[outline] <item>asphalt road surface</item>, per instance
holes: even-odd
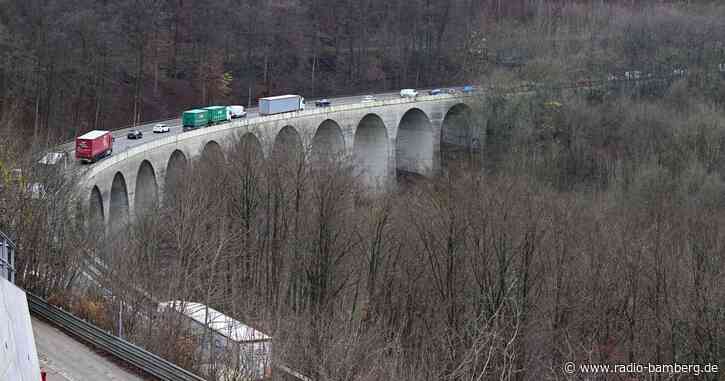
[[[31,319],[40,366],[47,372],[47,381],[143,381],[144,379],[122,368],[47,323],[32,317]]]

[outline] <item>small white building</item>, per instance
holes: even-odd
[[[214,369],[223,374],[222,379],[249,379],[258,380],[271,377],[272,359],[272,338],[265,334],[230,317],[204,304],[180,301],[170,301],[159,304],[159,311],[170,310],[179,312],[189,319],[191,329],[200,340],[201,351],[205,354],[203,368]],[[205,327],[210,330],[205,335]],[[213,345],[210,345],[209,339],[213,340]]]

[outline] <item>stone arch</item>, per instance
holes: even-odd
[[[230,159],[230,163],[235,174],[245,181],[257,178],[260,174],[264,165],[265,159],[263,147],[257,136],[253,133],[247,131],[238,141],[234,147],[231,155],[234,157]]]
[[[213,140],[209,140],[204,146],[201,156],[201,161],[211,164],[223,164],[226,160],[224,153],[219,143]]]
[[[265,175],[265,157],[262,144],[257,136],[251,132],[247,132],[241,136],[235,145],[232,151],[233,158],[230,161],[230,172],[232,176],[231,187],[231,201],[240,218],[246,223],[250,223],[254,211],[257,207],[267,179]],[[276,163],[272,163],[272,165],[276,168]]]
[[[240,140],[239,146],[239,150],[242,156],[245,161],[251,161],[260,162],[264,160],[264,152],[263,147],[260,141],[256,135],[250,132],[244,134]]]
[[[139,217],[154,209],[158,206],[158,187],[154,168],[148,160],[144,160],[139,167],[137,175],[134,197],[134,207],[135,215]]]
[[[91,191],[89,202],[89,227],[94,228],[99,227],[103,227],[105,222],[104,213],[103,203],[103,199],[102,195],[98,186],[94,186]]]
[[[110,199],[109,218],[109,224],[112,231],[123,226],[127,223],[129,216],[129,204],[127,188],[125,178],[121,172],[117,172],[114,177],[112,182]]]
[[[291,126],[285,126],[280,130],[275,138],[272,155],[272,159],[277,163],[281,164],[283,163],[290,168],[297,168],[303,158],[303,149],[302,140],[299,134],[295,128]]]
[[[407,111],[403,116],[399,124],[396,140],[396,169],[398,173],[412,172],[422,175],[430,175],[433,168],[434,153],[433,128],[429,118],[424,112],[416,108]]]
[[[467,104],[460,103],[451,107],[446,114],[442,122],[440,144],[441,170],[447,170],[452,165],[460,166],[466,164],[475,158],[475,152],[480,151],[480,146],[478,142],[474,140],[473,124],[471,120],[472,114],[471,108]]]
[[[330,119],[327,119],[320,124],[317,129],[313,138],[312,145],[312,157],[313,161],[331,161],[340,158],[344,152],[344,139],[341,128],[338,123]]]
[[[164,201],[165,205],[169,205],[176,199],[177,191],[183,180],[188,173],[189,170],[187,157],[183,152],[177,149],[173,151],[167,163],[164,184]]]
[[[389,160],[389,140],[386,127],[382,119],[377,114],[367,114],[361,119],[356,128],[353,147],[353,160],[357,168],[361,171],[363,179],[367,185],[372,186],[380,185],[386,178],[388,174]]]
[[[211,140],[205,144],[200,157],[194,164],[193,170],[189,177],[191,180],[182,185],[183,193],[176,193],[176,200],[182,199],[186,202],[196,202],[187,199],[188,192],[199,186],[204,188],[206,202],[210,203],[214,200],[220,199],[225,191],[225,179],[231,167],[227,166],[227,160],[220,144],[217,141]]]

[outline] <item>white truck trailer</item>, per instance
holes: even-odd
[[[260,115],[269,115],[287,112],[297,111],[305,109],[305,101],[303,97],[298,95],[281,95],[283,96],[278,96],[262,98],[259,99],[259,111]]]

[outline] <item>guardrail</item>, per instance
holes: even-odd
[[[49,304],[41,298],[30,293],[26,293],[29,307],[31,313],[48,321],[69,334],[82,340],[97,348],[102,350],[156,378],[166,381],[205,381],[205,379],[194,374],[167,361],[160,357],[122,339],[112,335],[93,325]]]

